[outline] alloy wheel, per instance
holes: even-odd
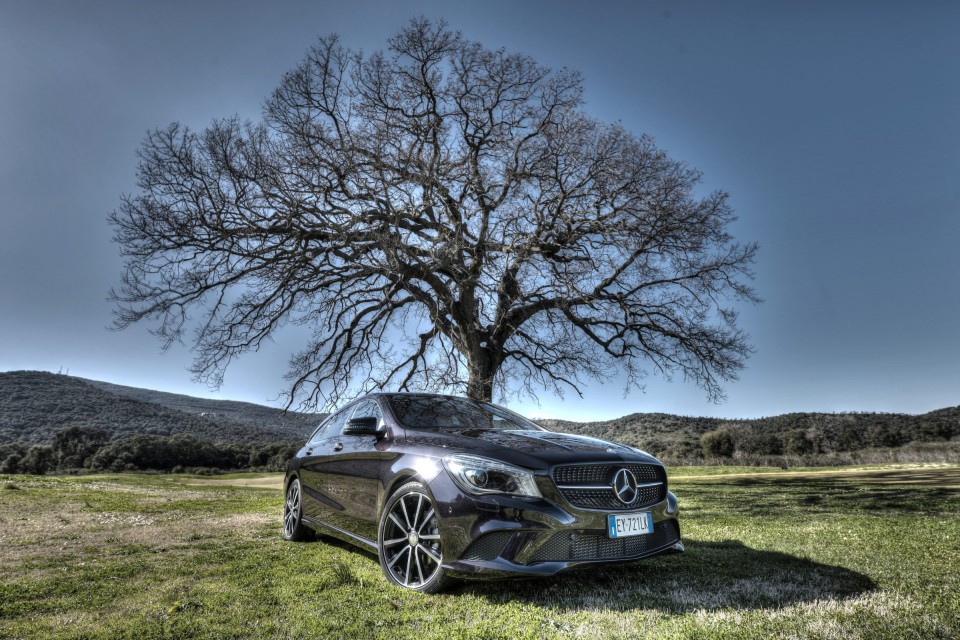
[[[294,479],[290,483],[288,487],[284,510],[284,536],[288,539],[293,538],[298,530],[301,514],[301,494],[299,480]]]
[[[412,491],[401,496],[392,506],[385,521],[382,539],[382,556],[393,579],[402,586],[412,588],[419,588],[429,583],[441,569],[442,552],[437,515],[429,497],[420,491]]]

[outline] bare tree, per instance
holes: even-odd
[[[376,388],[465,390],[470,397],[489,400],[496,391],[578,390],[584,378],[608,378],[621,369],[638,386],[650,369],[668,377],[676,373],[699,384],[714,399],[722,397],[721,381],[735,378],[750,350],[728,301],[757,299],[746,283],[757,246],[737,244],[727,230],[734,217],[725,192],[694,196],[701,174],[670,158],[648,138],[595,120],[583,113],[581,76],[569,70],[551,71],[525,56],[486,48],[439,23],[419,18],[389,40],[389,50],[366,56],[345,49],[335,36],[320,39],[267,101],[261,123],[219,120],[199,134],[177,124],[149,133],[139,152],[139,195],[125,198],[110,219],[127,260],[121,288],[113,291],[119,328],[147,319],[167,347],[194,328],[195,378],[218,386],[232,358],[258,347],[288,321],[312,327],[313,340],[291,360],[291,402],[334,404],[346,395]],[[192,325],[188,312],[201,310],[202,320]]]

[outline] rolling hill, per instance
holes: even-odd
[[[297,438],[307,436],[319,423],[326,414],[301,413],[290,411],[284,412],[275,408],[247,402],[225,400],[207,399],[140,388],[125,386],[93,380],[83,380],[88,384],[109,393],[147,403],[160,405],[169,409],[209,419],[250,426],[269,431],[279,431]]]
[[[280,410],[242,402],[210,400],[129,387],[52,373],[32,371],[0,372],[0,443],[42,444],[51,442],[56,432],[71,427],[96,427],[106,430],[113,439],[145,434],[158,435],[188,434],[217,443],[303,440],[323,416],[284,412]]]

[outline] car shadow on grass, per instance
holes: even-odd
[[[464,582],[458,593],[477,595],[496,603],[517,602],[568,610],[593,609],[631,610],[644,609],[675,613],[701,610],[774,608],[820,601],[851,598],[875,589],[876,585],[867,576],[842,567],[828,565],[783,553],[753,549],[735,540],[713,542],[684,539],[687,553],[649,559],[630,564],[607,566],[569,572],[552,578],[494,583],[480,582]]]

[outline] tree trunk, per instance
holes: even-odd
[[[493,379],[498,366],[488,351],[481,350],[469,357],[469,378],[467,388],[467,396],[471,399],[484,402],[492,402]]]
[[[471,375],[468,383],[467,396],[471,399],[479,401],[488,402],[492,402],[492,379],[489,378],[484,380]]]

